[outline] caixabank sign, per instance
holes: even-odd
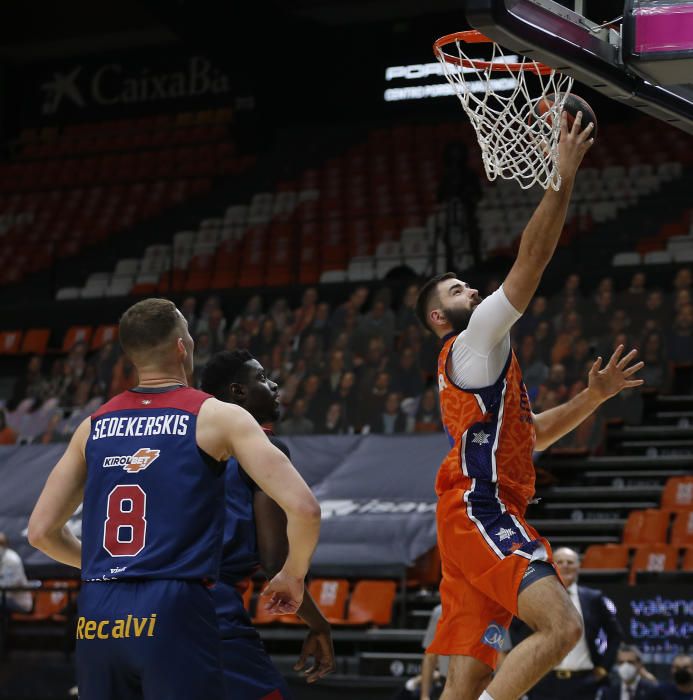
[[[43,66],[29,70],[22,80],[26,117],[32,121],[49,121],[111,116],[167,110],[176,103],[232,104],[236,106],[252,106],[252,99],[242,97],[244,105],[235,104],[239,97],[231,78],[208,58],[202,55],[158,54],[149,53],[125,59],[113,57],[90,58],[57,65]]]

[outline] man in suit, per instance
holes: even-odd
[[[597,698],[601,700],[660,700],[657,683],[644,667],[639,649],[632,645],[622,645],[618,651],[616,666],[619,681],[611,686],[600,689]]]
[[[551,671],[540,680],[528,694],[529,700],[594,700],[600,686],[604,685],[615,660],[622,637],[622,631],[617,619],[615,605],[600,591],[577,584],[580,565],[579,554],[570,548],[560,548],[554,552],[554,560],[574,606],[582,617],[584,629],[582,637],[568,655]],[[512,625],[513,645],[517,643],[530,632],[527,627],[523,629]]]

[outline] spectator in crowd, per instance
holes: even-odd
[[[286,435],[303,435],[313,433],[315,428],[314,423],[306,417],[307,406],[305,399],[299,398],[294,401],[290,410],[290,415],[279,423],[276,429],[277,434]]]
[[[647,328],[656,329],[661,331],[664,327],[664,296],[661,290],[655,289],[648,292],[645,301],[644,307],[639,317],[639,322],[645,331],[647,326]]]
[[[553,335],[551,331],[551,326],[549,320],[541,320],[538,324],[534,334],[535,342],[535,350],[537,358],[546,365],[550,365],[551,351],[553,344]]]
[[[516,325],[516,333],[519,338],[523,338],[528,335],[534,335],[540,322],[549,320],[547,300],[545,296],[537,296],[532,301],[529,310],[521,317]]]
[[[196,339],[193,354],[196,374],[200,372],[204,366],[210,359],[214,351],[211,338],[209,332],[206,331],[199,334]]]
[[[576,337],[573,343],[568,356],[564,358],[563,362],[566,372],[566,382],[569,386],[582,379],[589,371],[592,361],[589,343],[584,337]]]
[[[643,342],[642,359],[646,363],[640,373],[640,377],[645,381],[645,386],[659,390],[664,387],[667,379],[667,360],[664,348],[661,334],[657,332],[649,332]]]
[[[623,337],[627,334],[630,321],[626,313],[622,308],[614,310],[608,323],[608,331],[598,340],[597,347],[601,355],[609,357],[616,346],[623,342]]]
[[[573,604],[582,617],[584,626],[582,637],[570,653],[548,674],[537,683],[528,695],[530,700],[556,700],[562,698],[573,700],[593,700],[600,686],[606,683],[606,679],[614,664],[622,637],[622,631],[617,619],[615,605],[601,591],[578,585],[580,564],[578,555],[574,550],[563,547],[554,551],[554,559]],[[528,628],[518,620],[511,630],[514,647],[531,632]]]
[[[619,680],[608,687],[601,688],[597,696],[597,700],[659,700],[660,696],[657,689],[657,684],[652,676],[646,670],[643,664],[640,651],[635,645],[621,645],[618,651],[615,669]]]
[[[28,582],[22,561],[16,551],[10,549],[8,539],[5,533],[0,532],[0,589],[28,586]],[[31,611],[32,605],[32,597],[30,591],[8,591],[0,594],[0,600],[4,599],[6,609],[11,612],[19,612],[26,613]]]
[[[294,312],[293,323],[293,331],[295,335],[302,335],[305,330],[310,326],[314,319],[317,310],[318,292],[313,286],[304,291],[301,306]]]
[[[667,682],[660,684],[658,691],[660,700],[693,700],[693,657],[686,654],[679,654],[672,659],[671,674],[672,682]]]
[[[274,322],[276,330],[281,333],[289,326],[291,325],[293,316],[292,315],[287,300],[284,298],[279,298],[273,302],[270,308],[269,315]]]
[[[277,334],[276,325],[274,319],[270,317],[266,317],[261,324],[260,332],[251,339],[250,344],[250,353],[257,356],[272,352],[277,344]]]
[[[549,367],[536,357],[536,342],[533,335],[527,334],[522,338],[519,353],[519,357],[523,371],[523,378],[526,386],[531,394],[534,395],[541,384],[545,382],[548,376]]]
[[[69,439],[69,435],[62,431],[63,423],[63,415],[61,411],[57,411],[52,414],[44,431],[40,436],[38,440],[40,444],[49,444],[63,442],[67,442]]]
[[[399,394],[392,392],[387,395],[382,412],[376,416],[371,425],[371,432],[390,435],[397,433],[402,433],[406,432],[407,422],[407,418],[400,408],[401,399]]]
[[[27,398],[32,400],[32,409],[40,404],[46,396],[47,389],[45,380],[42,374],[42,358],[38,355],[34,355],[30,357],[25,374],[17,379],[13,388],[12,395],[7,404],[8,410],[15,410],[20,403]]]
[[[580,302],[580,276],[576,273],[571,273],[566,278],[562,289],[558,294],[553,297],[550,307],[554,314],[559,310],[563,310],[568,306],[568,311],[577,310]]]
[[[416,299],[418,294],[419,286],[414,284],[407,287],[403,299],[396,316],[396,329],[400,332],[408,326],[412,324],[417,325],[417,320],[415,310]]]
[[[632,275],[629,287],[623,293],[619,295],[618,304],[620,308],[624,309],[629,317],[635,322],[637,321],[641,310],[644,306],[647,297],[646,282],[646,274],[639,270]]]
[[[359,404],[359,414],[364,426],[369,425],[371,432],[374,425],[378,422],[379,418],[384,411],[386,399],[391,389],[391,375],[387,372],[377,372],[374,383],[364,395]]]
[[[344,434],[349,432],[349,427],[346,422],[341,403],[337,402],[333,402],[328,407],[323,421],[320,427],[321,434]]]
[[[675,364],[691,364],[693,361],[693,305],[689,304],[680,308],[675,318],[672,332],[669,337],[668,347],[669,353],[669,359]]]
[[[197,315],[196,317],[197,302],[196,298],[192,296],[184,298],[180,306],[181,313],[187,321],[189,332],[194,335],[197,331]]]
[[[309,373],[321,374],[323,367],[323,351],[319,336],[313,333],[309,333],[304,336],[300,346],[298,354],[305,363],[306,368]]]
[[[338,333],[347,328],[347,319],[355,319],[362,311],[364,305],[369,295],[369,291],[367,287],[363,286],[358,286],[351,294],[348,300],[337,308],[333,314],[331,323],[333,328],[333,333]]]
[[[673,281],[674,294],[680,290],[685,289],[693,292],[693,274],[690,268],[681,268],[676,272]]]
[[[366,353],[359,364],[359,356],[357,355],[355,359],[355,364],[358,368],[359,389],[359,393],[363,396],[369,392],[373,385],[377,374],[388,369],[389,369],[389,357],[387,353],[384,340],[379,336],[375,336],[369,340]]]
[[[251,337],[256,334],[259,329],[264,316],[262,312],[262,298],[258,295],[254,295],[249,299],[243,312],[237,316],[232,325],[231,330],[240,333],[247,333]]]
[[[325,413],[329,399],[329,395],[326,388],[317,374],[309,374],[303,382],[303,389],[301,397],[305,402],[306,406],[306,416],[315,425],[319,425]]]
[[[613,292],[607,289],[597,292],[594,306],[590,308],[589,314],[585,317],[584,332],[588,339],[596,341],[606,335],[609,329],[609,324],[614,310],[613,305]]]
[[[354,372],[348,370],[342,376],[338,390],[335,397],[335,402],[341,406],[342,419],[347,427],[353,432],[358,422],[357,414],[358,408],[358,402],[356,386],[356,378]]]
[[[334,349],[330,352],[327,369],[326,367],[324,378],[327,383],[327,389],[330,395],[334,396],[338,389],[345,370],[344,351],[338,349]]]
[[[420,396],[424,388],[424,383],[422,373],[418,365],[418,357],[411,348],[406,348],[401,351],[399,358],[399,362],[393,373],[393,389],[398,392],[404,397],[416,397]]]
[[[428,388],[423,392],[416,414],[414,431],[418,433],[442,432],[442,424],[439,409],[439,403],[435,392],[432,388]]]
[[[551,359],[554,364],[562,362],[570,353],[576,342],[582,335],[582,328],[580,316],[576,311],[569,311],[563,318],[555,341],[551,353]]]
[[[105,396],[112,376],[114,367],[118,356],[118,350],[113,342],[106,342],[98,351],[96,356],[93,361],[93,365],[95,369],[95,381],[99,388],[99,393]]]
[[[317,305],[313,319],[306,329],[306,333],[314,334],[318,339],[321,350],[325,349],[329,342],[331,330],[330,325],[330,307],[328,303],[320,301]]]
[[[17,442],[18,435],[7,423],[7,416],[4,409],[0,409],[0,445],[11,445]]]
[[[358,339],[363,338],[366,342],[374,337],[378,337],[382,338],[387,349],[392,349],[394,340],[395,328],[395,319],[394,314],[391,309],[387,307],[386,303],[382,295],[378,295],[374,301],[372,309],[359,320],[356,332]]]
[[[199,320],[196,333],[198,337],[203,334],[208,334],[210,341],[210,345],[213,353],[225,346],[224,345],[227,332],[227,322],[221,307],[215,304],[210,307],[205,315]]]

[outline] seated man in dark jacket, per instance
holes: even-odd
[[[616,669],[618,676],[618,681],[607,687],[602,688],[597,696],[597,700],[656,700],[660,700],[660,697],[656,680],[644,668],[640,652],[636,646],[628,645],[622,645],[618,652],[615,670]]]

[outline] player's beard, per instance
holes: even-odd
[[[454,333],[458,334],[466,329],[474,309],[458,308],[443,308],[446,318],[450,324]]]

